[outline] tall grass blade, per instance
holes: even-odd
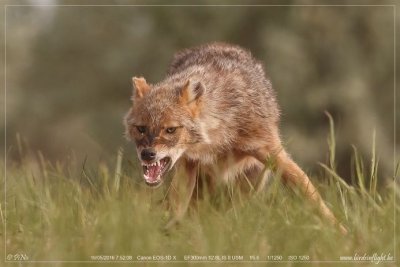
[[[358,152],[357,148],[353,145],[352,145],[354,156],[355,165],[356,171],[356,178],[361,191],[361,192],[365,193],[367,192],[365,186],[364,168],[362,160]]]
[[[110,176],[108,166],[104,164],[99,164],[98,170],[99,168],[99,174],[102,179],[102,188],[103,192],[106,196],[110,196],[109,183],[110,178],[108,177]]]
[[[325,169],[334,179],[334,181],[335,181],[348,190],[352,192],[355,192],[354,188],[346,183],[343,178],[340,177],[335,171],[330,168],[325,164],[321,163],[318,163],[321,167]]]
[[[374,129],[373,133],[372,148],[372,152],[370,174],[370,182],[369,191],[375,201],[376,194],[377,180],[377,172],[378,162],[376,158],[376,130]]]
[[[255,188],[254,187],[247,176],[248,175],[243,174],[243,178],[246,182],[249,187],[251,192],[254,192]],[[263,179],[263,177],[260,177],[260,179]],[[262,183],[262,182],[263,181],[259,182]],[[258,190],[257,191],[258,193]]]
[[[322,163],[319,163],[319,165],[325,169],[331,176],[335,180],[337,188],[338,188],[340,196],[341,204],[342,204],[345,216],[345,217],[348,221],[348,207],[344,193],[341,187],[341,185],[345,188],[352,193],[354,192],[354,189],[345,182],[335,171],[331,169],[326,165]]]
[[[87,158],[86,156],[82,165],[81,178],[83,177],[87,180],[91,187],[93,189],[98,193],[97,187],[94,184],[89,176],[86,172],[85,167],[87,159]],[[81,181],[80,182],[81,184]]]
[[[325,110],[325,115],[328,117],[329,121],[329,126],[330,132],[328,138],[329,156],[329,165],[331,169],[335,171],[336,170],[335,163],[335,155],[336,145],[335,136],[334,125],[334,121],[330,113],[326,111]]]
[[[335,178],[336,184],[337,187],[339,192],[341,201],[345,214],[346,219],[348,219],[348,213],[347,209],[346,200],[342,189],[340,185],[343,184],[347,185],[336,173],[335,159],[336,145],[335,136],[334,125],[334,121],[330,113],[326,111],[325,112],[325,113],[329,120],[329,126],[330,130],[328,138],[329,159],[329,163],[330,167],[329,169],[326,165],[320,165],[325,168],[330,173],[333,178]]]
[[[40,151],[38,151],[39,160],[41,168],[42,168],[43,178],[46,180],[48,180],[48,173],[45,160],[42,152]]]
[[[117,160],[115,172],[114,179],[114,191],[117,192],[118,192],[120,187],[121,171],[122,167],[123,149],[121,148],[118,149]]]

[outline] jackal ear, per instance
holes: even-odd
[[[204,94],[205,90],[205,86],[200,82],[194,82],[189,79],[180,91],[180,102],[184,104],[189,104],[196,100],[197,100]]]
[[[134,97],[137,97],[142,98],[145,94],[147,92],[150,90],[150,86],[147,84],[146,80],[142,77],[136,78],[138,77],[133,77],[132,80],[134,88],[134,94],[133,92]]]

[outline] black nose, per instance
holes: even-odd
[[[151,149],[143,149],[141,153],[141,156],[142,160],[146,160],[149,161],[154,160],[156,157],[156,153],[153,149],[149,148]]]

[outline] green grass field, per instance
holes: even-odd
[[[84,261],[100,261],[98,256],[108,257],[114,264],[127,266],[121,261],[140,260],[145,256],[158,256],[158,260],[167,260],[175,256],[181,266],[194,263],[185,259],[189,255],[196,256],[200,259],[218,262],[218,258],[228,260],[221,265],[228,265],[237,261],[242,266],[250,266],[257,263],[252,260],[281,262],[283,266],[300,265],[326,266],[328,260],[332,266],[375,266],[376,262],[366,261],[340,262],[340,256],[394,256],[400,238],[395,239],[395,231],[399,234],[399,227],[394,224],[400,221],[399,188],[394,188],[393,177],[377,186],[377,162],[374,155],[369,166],[363,166],[359,155],[355,156],[353,186],[347,184],[335,173],[334,148],[333,131],[329,140],[331,151],[331,162],[321,166],[322,179],[313,179],[328,205],[350,231],[345,237],[319,216],[318,211],[298,194],[281,185],[276,178],[266,193],[243,195],[234,187],[230,187],[222,193],[198,200],[178,227],[169,232],[161,230],[169,217],[163,204],[166,188],[152,189],[145,186],[134,166],[121,152],[117,155],[114,165],[100,164],[95,168],[88,168],[73,160],[52,164],[38,154],[36,162],[21,159],[20,163],[8,163],[6,175],[7,192],[1,186],[1,224],[6,222],[6,233],[1,232],[6,244],[6,258],[13,260],[44,261],[76,261],[72,263],[53,262],[46,266],[82,266]],[[170,265],[167,262],[137,262],[138,266]],[[22,266],[44,266],[44,263],[25,262]],[[208,266],[211,262],[199,262],[194,266]],[[0,183],[5,184],[3,170]],[[387,262],[385,266],[395,266],[394,262]],[[1,251],[4,251],[4,243],[0,242]],[[11,266],[19,266],[14,263],[6,263]]]

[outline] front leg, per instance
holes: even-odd
[[[169,229],[176,224],[182,219],[186,212],[190,203],[196,184],[197,179],[198,167],[198,162],[189,161],[184,159],[182,159],[180,163],[177,164],[177,168],[171,183],[168,195],[169,204],[172,214],[171,218],[165,227],[165,229]]]

